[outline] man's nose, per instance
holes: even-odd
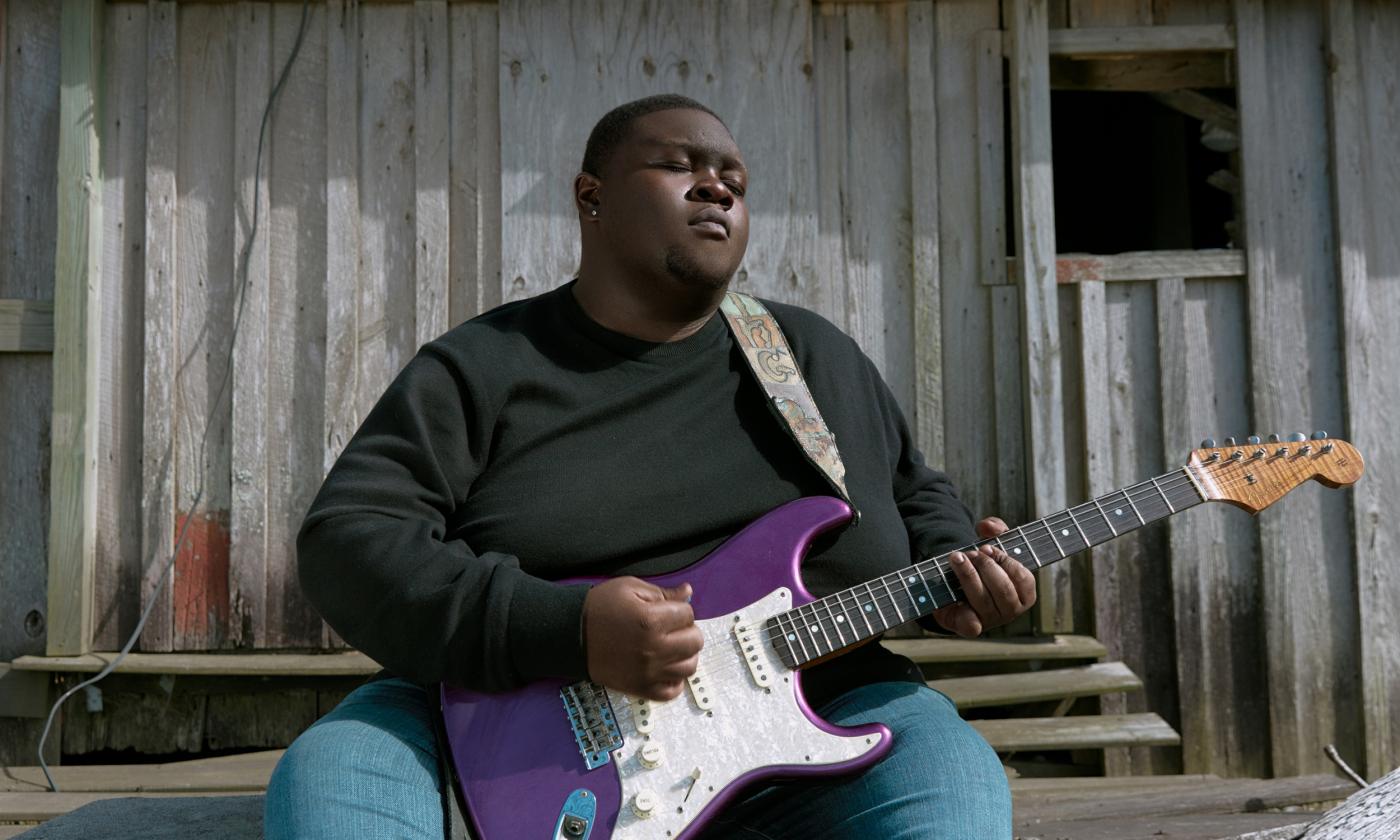
[[[734,195],[720,178],[707,177],[696,183],[692,188],[691,195],[694,200],[718,204],[726,210],[734,204]]]

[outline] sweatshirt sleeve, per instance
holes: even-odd
[[[475,552],[464,540],[447,540],[449,525],[485,462],[492,422],[487,396],[429,346],[415,357],[385,392],[333,466],[306,517],[297,540],[298,573],[304,592],[339,635],[396,674],[422,685],[444,682],[483,691],[505,690],[544,677],[584,678],[587,667],[580,632],[585,587],[556,584],[524,573],[516,556],[493,552]]]

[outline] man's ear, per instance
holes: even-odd
[[[581,171],[576,177],[574,183],[574,193],[576,208],[581,219],[588,220],[597,217],[600,204],[602,183],[596,176]]]

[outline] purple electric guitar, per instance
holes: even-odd
[[[511,692],[494,695],[443,687],[442,704],[452,756],[475,835],[481,840],[606,840],[691,837],[743,788],[762,780],[827,775],[860,770],[879,760],[891,747],[891,732],[879,724],[844,729],[820,720],[806,704],[801,686],[801,668],[865,642],[898,625],[961,600],[961,589],[945,554],[817,600],[804,588],[799,569],[812,538],[851,519],[850,507],[835,498],[813,497],[790,502],[757,520],[699,562],[679,572],[651,579],[659,587],[692,583],[694,613],[706,639],[698,670],[679,697],[667,702],[643,701],[589,682],[541,681]],[[1363,459],[1348,442],[1294,436],[1294,440],[1197,449],[1185,467],[1009,531],[990,541],[1033,570],[1205,501],[1230,502],[1254,514],[1310,478],[1332,487],[1350,485],[1362,474]]]

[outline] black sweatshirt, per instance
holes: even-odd
[[[550,582],[574,576],[657,575],[693,563],[748,523],[785,501],[832,492],[771,412],[718,313],[690,338],[654,344],[612,332],[587,318],[567,285],[535,298],[501,306],[426,344],[389,387],[331,469],[303,524],[297,543],[300,580],[310,600],[343,638],[401,677],[426,686],[441,681],[482,690],[504,690],[542,677],[585,678],[587,666],[580,633],[584,588]],[[971,516],[944,475],[925,466],[893,396],[857,344],[820,316],[796,307],[769,302],[842,453],[861,524],[818,539],[804,564],[804,581],[818,597],[890,572],[915,560],[975,542]],[[812,701],[868,681],[918,678],[907,661],[870,645],[811,670],[805,683]]]

